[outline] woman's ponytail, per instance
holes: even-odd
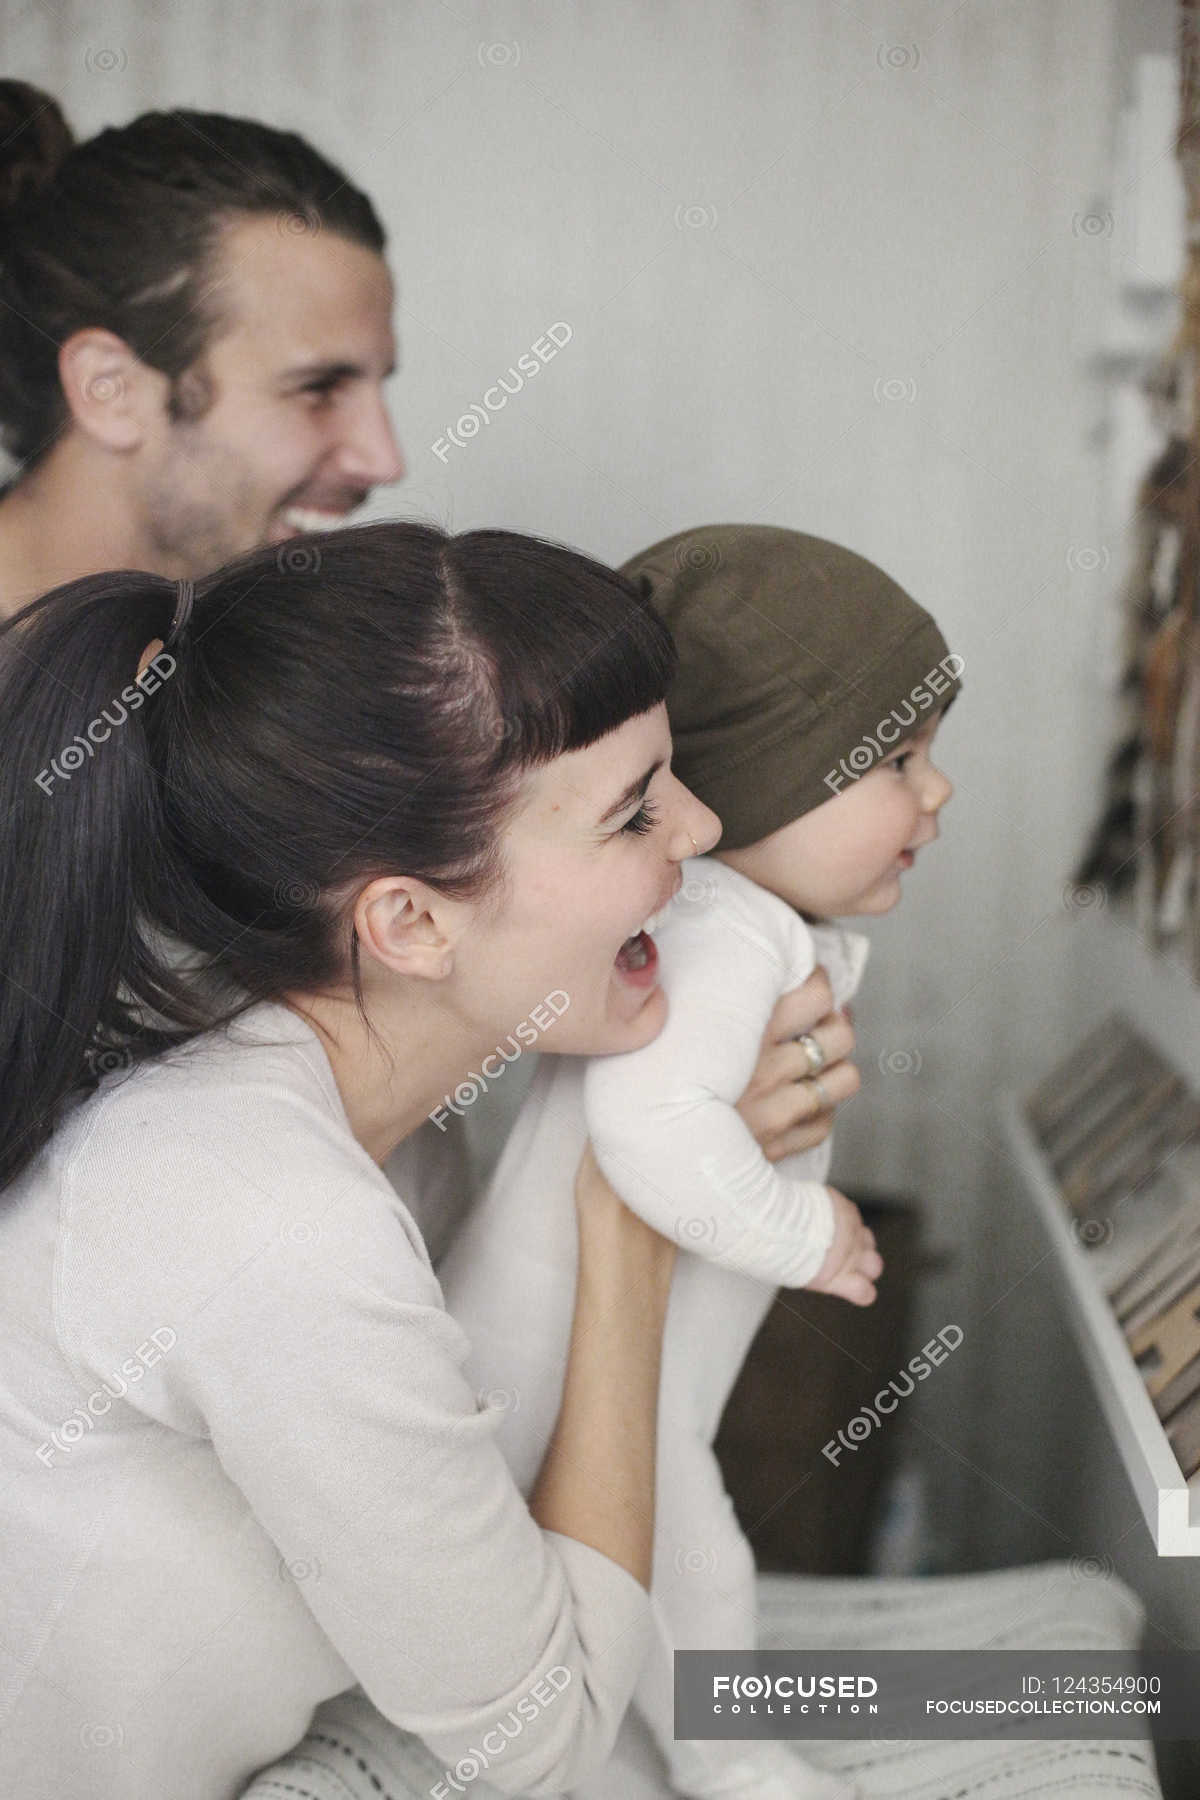
[[[121,572],[76,581],[31,604],[0,628],[0,1185],[2,1188],[49,1137],[60,1102],[73,1090],[92,1082],[106,1068],[106,1032],[118,1027],[129,1003],[120,993],[122,973],[138,965],[134,947],[147,855],[162,852],[161,793],[148,754],[147,714],[164,701],[179,664],[165,649],[137,670],[147,640],[166,634],[176,587],[159,577]]]
[[[56,101],[36,87],[18,80],[0,80],[0,257],[4,239],[3,215],[19,205],[28,204],[51,179],[76,141]]]
[[[254,1005],[322,991],[352,994],[366,1018],[354,925],[355,897],[373,878],[401,871],[458,900],[489,894],[504,870],[503,831],[528,769],[594,741],[663,700],[675,664],[671,638],[652,608],[618,575],[562,547],[499,531],[450,536],[434,526],[395,523],[353,527],[253,551],[197,584],[193,618],[185,625],[187,587],[135,572],[91,576],[45,594],[0,628],[0,1189],[12,1182],[51,1134],[64,1101],[102,1075],[226,1024]],[[166,647],[138,668],[151,639]]]

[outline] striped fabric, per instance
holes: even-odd
[[[763,1577],[760,1582],[760,1635],[763,1648],[837,1649],[956,1648],[1117,1650],[1137,1646],[1143,1622],[1142,1606],[1125,1586],[1088,1558],[978,1574],[910,1579]],[[1162,1800],[1149,1739],[1001,1742],[847,1742],[803,1746],[807,1758],[856,1782],[871,1800]],[[293,1753],[265,1770],[245,1790],[241,1800],[428,1800],[447,1775],[415,1740],[386,1724],[356,1689],[319,1708],[309,1735]],[[660,1761],[643,1728],[631,1713],[609,1766],[576,1792],[575,1800],[665,1800]],[[462,1782],[472,1800],[495,1800],[497,1790],[479,1779]]]

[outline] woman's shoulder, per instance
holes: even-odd
[[[323,1246],[369,1277],[382,1266],[391,1271],[398,1291],[436,1305],[437,1289],[420,1231],[384,1175],[352,1134],[329,1067],[315,1034],[286,1008],[257,1007],[230,1026],[128,1070],[112,1072],[55,1134],[41,1177],[58,1209],[60,1293],[91,1291],[102,1266],[116,1282],[148,1283],[186,1307],[261,1259],[275,1247]]]
[[[304,1157],[316,1139],[351,1161],[364,1154],[353,1138],[327,1059],[311,1029],[286,1007],[262,1004],[224,1026],[199,1035],[170,1050],[126,1067],[114,1054],[95,1091],[64,1112],[51,1142],[48,1160],[61,1178],[81,1166],[114,1160],[131,1179],[152,1170],[161,1189],[169,1173],[185,1169],[190,1159],[218,1156],[222,1148],[251,1150],[254,1145],[285,1167]]]

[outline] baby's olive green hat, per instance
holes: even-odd
[[[951,654],[933,617],[872,562],[830,541],[762,524],[703,526],[664,540],[629,560],[620,572],[641,585],[676,637],[681,662],[667,699],[675,750],[673,770],[723,820],[722,848],[740,848],[757,841],[844,791],[944,708],[960,683],[963,660]]]

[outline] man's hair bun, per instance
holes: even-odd
[[[0,214],[29,201],[50,181],[76,140],[56,100],[31,84],[13,80],[0,80]]]

